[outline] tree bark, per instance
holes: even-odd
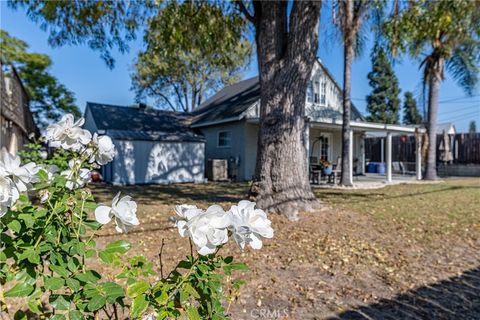
[[[341,179],[340,184],[344,186],[353,186],[353,182],[350,173],[351,168],[350,159],[350,144],[354,143],[350,139],[350,132],[351,128],[350,125],[351,103],[351,67],[354,57],[354,40],[355,36],[353,28],[353,1],[347,1],[345,4],[344,21],[345,21],[343,33],[344,39],[344,74],[343,83],[344,85],[342,98],[343,102],[342,129],[342,158]]]
[[[288,18],[287,1],[266,2],[254,2],[257,52],[261,90],[260,113],[260,125],[255,177],[250,193],[259,207],[267,211],[285,214],[292,220],[296,220],[298,211],[310,211],[318,207],[319,203],[312,191],[310,186],[307,167],[306,140],[305,105],[307,84],[310,78],[318,46],[318,33],[321,2],[307,1],[294,2]]]
[[[428,146],[426,166],[425,180],[436,180],[437,178],[436,160],[437,138],[437,125],[439,92],[443,70],[444,61],[441,57],[436,65],[437,70],[433,71],[429,79],[428,114],[427,130],[428,138]]]

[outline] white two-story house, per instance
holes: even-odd
[[[227,159],[230,167],[234,167],[234,175],[237,180],[251,180],[254,174],[256,160],[259,123],[260,90],[259,79],[255,77],[227,86],[208,99],[196,110],[190,114],[144,109],[140,108],[127,110],[123,107],[94,104],[87,105],[86,114],[86,122],[91,129],[103,129],[102,132],[113,134],[120,156],[111,166],[119,170],[104,169],[106,177],[112,177],[111,181],[115,183],[156,183],[198,181],[203,177],[208,159]],[[324,159],[336,164],[341,155],[342,141],[341,133],[342,125],[342,89],[320,61],[316,61],[312,71],[311,80],[308,85],[306,98],[306,110],[308,143],[305,156],[307,161],[318,161]],[[416,128],[401,126],[366,122],[358,110],[352,104],[351,121],[352,155],[350,159],[352,171],[351,175],[364,173],[365,167],[364,139],[366,132],[376,131],[386,133],[387,169],[387,180],[391,179],[391,156],[389,165],[388,151],[391,146],[391,135],[396,133],[407,134],[416,132]],[[158,161],[157,157],[162,157],[163,161]],[[119,169],[130,168],[125,172]],[[196,170],[190,169],[193,164]]]

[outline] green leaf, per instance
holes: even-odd
[[[182,289],[190,295],[196,298],[200,298],[200,296],[198,292],[188,283],[186,283]]]
[[[44,280],[44,285],[47,290],[57,290],[63,287],[65,283],[65,282],[62,278],[56,277],[46,277]]]
[[[32,285],[25,283],[19,283],[9,290],[5,292],[4,296],[7,297],[25,297],[29,295],[29,294],[33,292],[34,288]]]
[[[59,275],[64,278],[68,278],[69,274],[68,270],[65,267],[56,265],[50,265],[49,267],[51,270]]]
[[[233,261],[233,256],[228,256],[224,258],[224,262],[228,264],[232,263]]]
[[[34,226],[35,222],[35,217],[29,214],[19,214],[18,217],[24,221],[27,228],[32,228]]]
[[[57,314],[53,316],[49,319],[52,320],[64,320],[66,319],[65,315],[61,314]]]
[[[37,176],[42,180],[48,180],[48,172],[47,174],[46,170],[42,169],[37,172]]]
[[[136,282],[130,285],[127,289],[127,293],[129,297],[134,298],[148,290],[149,290],[150,286],[149,283],[148,283],[144,281],[139,281],[141,282]]]
[[[36,314],[42,314],[41,305],[41,300],[37,299],[30,299],[27,304],[29,311],[30,311]]]
[[[81,287],[80,283],[81,282],[75,279],[69,278],[67,279],[66,280],[66,285],[74,292],[75,292],[79,291]]]
[[[232,263],[234,264],[227,265],[223,267],[224,271],[228,274],[231,273],[232,270],[247,271],[249,270],[247,265],[243,263]]]
[[[71,258],[68,260],[67,267],[71,272],[75,272],[78,268],[79,263],[77,259],[75,258]]]
[[[177,266],[177,268],[190,269],[192,265],[191,262],[184,260],[180,262],[179,262]]]
[[[19,233],[21,229],[21,225],[19,221],[18,220],[15,220],[11,221],[11,222],[7,224],[8,228],[12,230],[16,233]]]
[[[130,243],[127,242],[123,240],[119,240],[108,244],[104,250],[103,251],[107,253],[118,253],[122,254],[127,252],[131,247]]]
[[[67,302],[68,296],[62,295],[58,295],[54,294],[49,297],[49,302],[52,307],[58,310],[69,310],[70,308],[70,303],[68,300]]]
[[[189,307],[186,311],[187,315],[190,320],[201,320],[200,314],[199,314],[197,309],[194,307]]]
[[[96,250],[94,249],[90,249],[85,252],[85,256],[86,258],[90,258],[94,256],[96,254]]]
[[[83,282],[90,283],[95,283],[101,278],[99,274],[98,276],[98,273],[91,271],[86,271],[88,272],[77,274],[76,277],[77,279]]]
[[[147,300],[145,295],[139,295],[133,300],[131,310],[132,316],[135,318],[140,317],[144,311],[148,308],[149,304],[149,302]]]
[[[87,306],[87,309],[92,312],[97,310],[101,308],[105,305],[106,301],[106,297],[99,295],[95,295],[97,296],[93,296]]]
[[[124,292],[123,288],[119,285],[113,282],[106,282],[101,285],[102,289],[106,293],[108,301],[112,304],[117,298],[122,297],[124,296]]]
[[[73,310],[69,311],[69,320],[80,320],[84,319],[84,317],[80,311],[76,310]]]
[[[82,223],[87,226],[91,228],[93,230],[97,230],[101,228],[102,224],[101,224],[94,220],[86,220]],[[93,209],[95,209],[94,207]]]
[[[103,262],[107,264],[111,264],[114,260],[113,258],[113,254],[111,253],[106,252],[104,251],[100,251],[98,255]]]
[[[14,320],[28,320],[26,313],[21,310],[19,310],[15,313],[14,317]]]

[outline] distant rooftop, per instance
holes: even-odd
[[[143,108],[104,104],[91,102],[87,102],[86,112],[90,111],[98,130],[106,130],[113,139],[135,140],[168,141],[180,141],[189,142],[204,141],[203,136],[197,134],[189,127],[192,119],[192,115],[188,113],[184,113],[154,109],[149,107]]]

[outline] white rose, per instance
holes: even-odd
[[[130,196],[125,196],[120,199],[120,191],[114,198],[112,202],[112,207],[107,206],[103,205],[98,206],[95,211],[95,217],[98,222],[102,224],[106,224],[111,221],[112,218],[115,218],[116,226],[116,231],[127,233],[131,226],[139,225],[139,221],[136,216],[137,204],[133,201],[132,201]]]
[[[217,205],[210,206],[205,212],[198,212],[198,208],[188,208],[184,213],[185,217],[188,219],[183,227],[177,223],[181,236],[189,236],[195,245],[199,254],[203,255],[207,255],[215,252],[216,248],[228,241],[228,232],[227,228],[230,224],[229,217],[221,207]]]
[[[91,157],[89,163],[96,162],[100,165],[104,165],[112,161],[116,154],[115,147],[110,137],[105,135],[103,136],[98,136],[97,133],[94,133],[91,144],[92,144],[93,150],[91,150]]]
[[[25,165],[21,166],[21,162],[20,157],[12,155],[5,150],[7,149],[2,149],[0,156],[0,175],[4,177],[9,177],[10,179],[15,185],[19,192],[24,192],[32,188],[31,183],[39,180],[35,175],[39,169],[35,163],[31,162]]]
[[[260,209],[255,209],[255,203],[246,200],[242,200],[236,205],[232,206],[229,212],[231,223],[230,229],[233,233],[234,238],[238,245],[243,250],[248,243],[253,249],[258,249],[262,248],[262,238],[273,238],[273,230],[271,227],[271,222],[264,211]]]
[[[90,142],[92,137],[90,132],[81,128],[84,122],[84,118],[80,118],[75,122],[72,114],[65,114],[58,123],[52,124],[47,127],[45,135],[46,139],[50,141],[50,145],[53,147],[61,147],[67,150],[71,149],[77,151],[79,151],[86,145]]]
[[[0,217],[4,216],[8,210],[8,208],[12,207],[19,198],[19,193],[12,181],[8,178],[0,175]]]
[[[175,211],[180,218],[176,218],[176,224],[175,224],[178,229],[179,233],[182,237],[187,237],[189,236],[188,231],[187,222],[193,218],[194,217],[204,212],[200,209],[195,206],[191,205],[178,205],[175,207]]]
[[[80,168],[81,162],[78,160],[73,160],[73,159],[69,161],[69,169],[61,172],[61,175],[66,177],[67,181],[65,186],[71,190],[83,187],[87,183],[90,181],[90,170],[84,168]]]

